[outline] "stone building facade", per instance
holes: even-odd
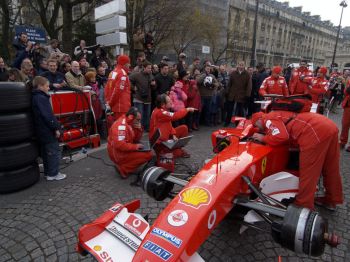
[[[283,66],[290,63],[295,63],[300,61],[300,59],[306,59],[316,65],[322,65],[326,63],[326,56],[333,51],[335,43],[337,29],[330,21],[322,21],[320,16],[312,16],[307,12],[302,12],[302,7],[290,7],[288,2],[278,2],[274,0],[260,0],[258,16],[257,45],[257,62],[263,62],[268,66],[279,64]],[[255,0],[231,0],[229,12],[229,27],[231,31],[230,47],[227,52],[227,57],[231,56],[233,61],[244,60],[249,64],[251,56],[251,50],[253,38],[254,21],[256,2]]]

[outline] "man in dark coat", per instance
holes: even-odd
[[[257,71],[253,73],[252,80],[252,90],[250,99],[248,107],[248,114],[249,116],[256,112],[260,111],[260,106],[259,104],[255,104],[254,102],[260,100],[259,91],[260,88],[264,80],[269,76],[267,72],[263,63],[259,63],[256,67]]]
[[[67,85],[65,79],[65,77],[61,72],[57,71],[58,66],[57,65],[57,61],[52,59],[51,59],[47,61],[48,65],[48,71],[42,73],[41,76],[42,76],[48,79],[50,83],[50,90],[56,90],[63,87]]]
[[[252,83],[250,74],[245,70],[245,63],[242,61],[238,63],[237,69],[238,70],[231,72],[226,95],[227,107],[227,114],[225,122],[225,126],[228,126],[230,123],[234,108],[235,108],[235,116],[245,116],[245,105],[249,98],[251,94],[252,87]]]

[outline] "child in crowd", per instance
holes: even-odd
[[[32,108],[34,116],[34,123],[36,132],[36,136],[40,144],[41,152],[41,156],[43,160],[44,170],[44,175],[48,181],[59,180],[65,179],[66,175],[59,172],[59,167],[61,156],[58,140],[61,134],[60,125],[53,113],[50,102],[49,87],[49,81],[44,77],[38,76],[33,79],[32,104]]]
[[[174,86],[171,87],[171,90],[169,96],[171,100],[172,104],[172,110],[175,112],[177,112],[185,108],[185,104],[187,100],[187,96],[183,89],[183,85],[180,81],[176,81],[174,85]],[[182,119],[175,122],[174,121],[174,126],[176,127],[180,125],[185,124],[185,119]]]

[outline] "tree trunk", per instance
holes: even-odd
[[[63,52],[70,54],[71,54],[73,49],[72,44],[72,37],[73,35],[72,30],[73,26],[72,7],[69,1],[61,1],[61,4],[63,16],[63,23],[62,38]]]
[[[10,11],[8,7],[8,1],[1,1],[1,8],[3,13],[1,21],[2,23],[1,28],[2,30],[1,41],[3,45],[3,47],[1,51],[2,54],[1,55],[5,60],[9,61],[11,57],[10,56],[9,46],[10,42],[9,25],[10,27]]]

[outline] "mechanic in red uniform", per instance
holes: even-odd
[[[303,94],[307,94],[308,92],[308,86],[312,79],[313,75],[312,71],[307,68],[307,62],[306,60],[302,60],[299,65],[300,65],[300,67],[294,70],[293,70],[291,79],[289,83],[289,91],[291,95]]]
[[[156,107],[153,111],[151,116],[149,137],[152,138],[152,137],[158,128],[161,135],[155,148],[158,160],[157,165],[159,166],[160,159],[160,155],[173,154],[173,157],[188,157],[190,156],[185,150],[181,149],[170,150],[161,144],[161,142],[166,141],[170,139],[176,140],[180,138],[188,136],[188,129],[186,125],[181,125],[175,128],[172,126],[172,122],[179,120],[185,117],[188,112],[193,112],[197,109],[191,108],[185,108],[176,112],[170,112],[172,105],[170,97],[165,94],[157,96]],[[164,167],[170,170],[174,168],[173,161],[170,160],[169,165],[164,165]]]
[[[329,83],[327,79],[326,80],[327,68],[325,67],[320,67],[317,73],[317,77],[313,78],[312,79],[309,88],[309,93],[312,97],[312,102],[314,103],[318,103],[323,99],[323,95],[327,92]]]
[[[116,120],[121,116],[127,112],[131,105],[131,97],[130,84],[128,74],[130,64],[130,60],[128,56],[124,55],[120,55],[117,59],[117,65],[115,69],[110,73],[108,79],[105,89],[105,98],[107,110],[109,107],[113,113],[114,120]]]
[[[342,102],[342,106],[344,110],[343,112],[342,121],[342,128],[340,138],[340,144],[342,148],[345,147],[348,142],[348,137],[350,126],[350,79],[344,91],[345,95],[345,96]],[[350,152],[350,147],[348,147],[347,146],[346,151]]]
[[[262,97],[263,96],[267,94],[274,94],[279,95],[288,96],[288,87],[285,78],[280,75],[283,69],[279,66],[274,66],[276,67],[273,67],[271,76],[265,79],[260,87],[259,93]]]
[[[114,162],[121,176],[125,178],[132,173],[139,173],[145,165],[152,160],[152,151],[146,152],[137,151],[142,149],[143,145],[139,143],[143,133],[143,130],[141,124],[141,114],[135,107],[131,107],[125,115],[123,115],[115,121],[110,130],[108,138],[108,144],[107,148],[110,159]]]
[[[300,155],[299,191],[294,202],[296,205],[314,209],[314,195],[316,191],[316,186],[322,172],[324,186],[326,190],[325,197],[315,199],[317,203],[331,210],[335,210],[336,205],[343,203],[342,183],[339,168],[339,163],[340,157],[338,141],[338,128],[331,120],[319,114],[311,113],[301,113],[297,114],[293,112],[283,111],[274,111],[267,114],[261,112],[257,113],[252,116],[252,123],[265,133],[265,135],[257,133],[253,134],[253,138],[272,146],[283,144],[290,142],[299,145]]]

